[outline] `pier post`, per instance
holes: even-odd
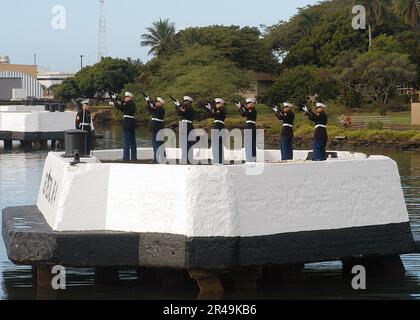
[[[57,141],[53,139],[51,141],[51,150],[54,151],[56,150],[56,145]]]
[[[58,143],[57,149],[60,150],[64,150],[65,148],[65,141],[63,140],[59,140]]]
[[[40,287],[51,287],[51,283],[53,276],[51,266],[45,265],[47,266],[40,266],[36,267],[37,279],[37,286]]]
[[[95,270],[95,284],[111,284],[117,282],[119,279],[119,274],[118,269],[114,268],[106,267],[96,267]]]
[[[20,140],[20,147],[26,150],[32,150],[33,148],[33,146],[32,141],[28,140]]]
[[[400,279],[404,277],[406,273],[405,268],[399,255],[392,255],[390,256],[381,256],[373,257],[375,256],[365,257],[358,257],[342,259],[343,269],[342,269],[344,277],[350,277],[354,276],[352,273],[353,266],[360,265],[366,269],[367,277],[389,277],[395,279]]]
[[[33,141],[33,149],[36,151],[46,150],[47,148],[47,141],[43,140],[39,140],[41,141]]]
[[[47,141],[45,140],[38,140],[40,141],[35,141],[33,142],[34,150],[38,151],[42,150],[46,150],[47,148]]]
[[[47,150],[48,146],[47,140],[40,140],[39,142],[40,150]]]
[[[224,288],[222,283],[217,273],[211,271],[201,270],[189,270],[189,274],[192,279],[197,281],[198,286],[200,290],[200,295],[199,293],[198,299],[219,299],[223,297],[224,292]]]
[[[172,269],[160,269],[161,282],[162,286],[165,291],[170,291],[180,289],[184,289],[187,287],[189,278],[188,279],[188,274],[189,273],[184,270]]]
[[[4,140],[4,149],[7,150],[12,150],[13,148],[13,144],[12,140]]]
[[[159,271],[159,269],[153,268],[142,267],[138,267],[136,271],[137,271],[137,275],[139,282],[143,285],[149,286],[153,286],[160,285],[161,283],[161,279]]]
[[[42,266],[38,266],[32,268],[33,275],[36,274],[37,296],[37,300],[52,300],[56,299],[57,295],[57,291],[53,289],[51,283],[54,276],[52,273],[52,267],[48,265],[44,265]]]
[[[262,286],[269,287],[277,286],[286,283],[298,282],[303,281],[304,277],[304,273],[303,271],[305,266],[302,262],[301,264],[291,264],[279,266],[265,267],[262,270],[262,277],[260,282]]]
[[[262,274],[262,268],[254,268],[251,269],[236,270],[232,272],[232,276],[235,282],[235,288],[238,293],[255,293],[257,290],[257,281],[261,278]]]

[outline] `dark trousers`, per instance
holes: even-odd
[[[213,134],[212,134],[212,138],[211,143],[212,141],[212,147],[213,161],[214,163],[223,164],[224,162],[224,137],[222,134],[222,130],[224,129],[212,129],[212,133],[213,131],[216,133],[217,131],[217,133],[213,138]],[[220,136],[217,135],[221,134],[220,135]]]
[[[313,150],[313,161],[323,161],[327,160],[327,156],[326,149],[327,141],[323,140],[316,139],[315,141],[314,139]]]
[[[291,160],[293,160],[293,139],[290,137],[281,137],[281,144],[280,149],[281,147],[281,153],[282,161]]]
[[[88,131],[86,137],[86,151],[87,155],[90,155],[93,147],[93,136],[91,131]]]
[[[136,161],[137,159],[137,149],[136,140],[135,129],[125,129],[123,130],[124,134],[124,145],[123,160],[126,161],[133,160],[131,161]],[[131,152],[131,158],[130,155],[130,150]]]
[[[249,162],[256,162],[257,151],[256,142],[256,126],[254,125],[247,125],[246,127],[245,142],[245,147],[246,161]]]
[[[191,164],[190,158],[189,156],[189,152],[194,144],[195,144],[195,141],[190,141],[189,142],[188,137],[190,133],[193,129],[193,125],[189,123],[181,122],[182,123],[179,125],[183,127],[179,129],[182,130],[182,134],[180,137],[180,146],[182,153],[182,164]]]
[[[154,155],[154,163],[162,163],[163,159],[162,155],[157,153],[159,149],[164,143],[164,141],[158,141],[157,139],[157,135],[159,131],[153,131],[152,134],[152,143]],[[166,153],[163,153],[164,157]]]

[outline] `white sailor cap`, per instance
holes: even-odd
[[[317,103],[316,106],[318,108],[322,108],[326,109],[327,107],[325,104],[321,103]]]
[[[135,97],[133,93],[129,92],[125,92],[125,97],[130,97],[134,98]]]
[[[220,98],[216,98],[215,101],[216,104],[221,103],[221,104],[225,104],[225,101],[224,100]]]
[[[184,101],[188,101],[193,102],[194,100],[192,97],[188,96],[184,96],[183,99]]]
[[[165,100],[163,98],[159,97],[157,97],[156,101],[160,102],[163,106],[165,104]]]
[[[288,107],[292,108],[295,106],[293,104],[288,102],[284,102],[283,105],[283,107]]]
[[[256,99],[254,98],[248,98],[245,100],[246,104],[253,103],[255,104],[256,103]]]
[[[89,99],[85,99],[81,101],[81,104],[84,105],[90,105],[91,104],[91,100]]]

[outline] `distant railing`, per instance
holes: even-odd
[[[376,124],[382,128],[385,129],[390,129],[391,127],[392,122],[389,116],[383,116],[377,115],[379,116],[352,116],[351,119],[351,124],[348,125],[347,128],[358,129],[366,129]],[[341,125],[341,117],[339,117],[338,120]]]

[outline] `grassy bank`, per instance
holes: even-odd
[[[338,136],[347,137],[340,145],[361,146],[387,148],[402,150],[420,150],[420,127],[414,127],[410,125],[411,119],[410,112],[397,112],[389,113],[388,116],[391,120],[391,129],[363,129],[353,130],[351,127],[345,130],[340,127],[338,123],[338,118],[343,110],[335,110],[335,112],[329,112],[329,119],[328,131],[330,144],[334,145],[334,139]],[[258,127],[266,130],[265,139],[268,144],[277,145],[279,141],[282,128],[282,124],[274,115],[271,109],[263,105],[258,105]],[[297,145],[309,147],[311,145],[314,129],[313,123],[308,120],[301,112],[296,112],[295,128],[294,128]],[[245,119],[240,116],[235,106],[229,105],[227,108],[227,114],[226,125],[228,129],[239,128],[244,128],[245,124]],[[167,112],[166,126],[174,128],[177,127],[179,119],[175,114],[172,106],[166,106]],[[197,127],[210,129],[213,123],[212,118],[195,123]],[[120,121],[111,115],[113,114],[108,106],[105,107],[94,107],[99,112],[108,112],[112,120]],[[375,113],[356,113],[352,115],[363,116],[367,116],[378,115]],[[149,121],[148,117],[139,122],[141,126],[145,125]]]

